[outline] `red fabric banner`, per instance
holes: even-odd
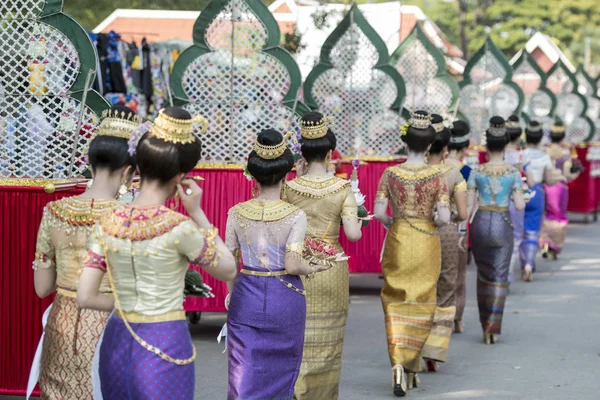
[[[598,179],[590,177],[591,169],[592,171],[591,164],[587,159],[588,147],[577,147],[576,151],[577,151],[578,158],[581,162],[585,170],[577,179],[569,183],[569,198],[568,211],[572,212],[587,213],[591,213],[596,211],[598,206],[597,195],[597,191],[596,187]]]
[[[2,248],[0,257],[0,394],[13,395],[25,395],[30,368],[42,330],[41,319],[44,311],[52,301],[51,297],[43,300],[39,299],[34,291],[32,263],[34,259],[37,231],[42,215],[44,206],[50,201],[79,193],[79,191],[65,191],[48,194],[40,187],[0,187],[0,241]]]
[[[0,259],[0,394],[11,395],[25,395],[29,371],[36,347],[42,332],[41,318],[52,298],[40,300],[34,292],[32,263],[34,258],[37,231],[44,207],[48,202],[59,198],[79,194],[80,190],[62,191],[48,195],[41,187],[24,187],[2,186],[0,190],[0,239],[2,248]],[[253,184],[244,177],[242,169],[205,168],[196,170],[190,174],[204,178],[199,184],[204,191],[202,205],[208,218],[219,230],[224,238],[228,210],[236,204],[250,199]],[[379,260],[385,234],[383,227],[374,220],[363,231],[363,238],[358,243],[350,243],[342,236],[341,243],[350,258],[350,271],[354,273],[381,273],[381,268]],[[366,196],[366,208],[372,212],[379,180],[385,169],[395,163],[374,161],[360,167],[358,174],[362,193]],[[213,288],[214,299],[189,298],[184,304],[186,311],[225,311],[224,299],[227,292],[226,285],[215,280],[203,273],[205,282]],[[340,168],[350,175],[351,165],[345,164]],[[183,212],[182,207],[172,201],[169,205]]]

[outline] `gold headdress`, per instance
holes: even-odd
[[[500,137],[502,137],[506,135],[506,124],[504,120],[500,118],[499,117],[498,122],[494,122],[492,121],[496,118],[494,116],[490,121],[487,131],[491,136]]]
[[[505,124],[506,128],[509,129],[521,129],[521,125],[520,125],[519,121],[517,121],[507,120]]]
[[[431,126],[435,129],[436,133],[439,133],[443,131],[445,127],[445,126],[443,121],[440,122],[431,124]]]
[[[306,139],[317,139],[322,138],[327,135],[327,130],[332,127],[334,122],[333,117],[327,116],[329,117],[324,117],[319,121],[308,121],[300,120],[300,126],[301,136]]]
[[[528,133],[538,133],[542,131],[542,125],[541,125],[536,121],[532,121],[532,122],[530,122],[526,129]],[[535,124],[533,123],[534,122],[535,122]]]
[[[417,129],[425,129],[429,128],[432,124],[431,123],[431,118],[429,114],[429,113],[422,114],[420,113],[412,113],[408,123],[411,127],[413,127]],[[442,125],[442,130],[443,128],[443,123]]]
[[[102,112],[102,120],[98,129],[98,136],[110,136],[129,140],[133,131],[138,128],[139,124],[143,121],[138,116],[132,113],[128,113],[122,110],[113,109],[109,109]]]
[[[287,148],[287,144],[286,140],[291,137],[295,137],[294,132],[287,132],[283,137],[282,142],[276,145],[264,145],[259,143],[258,140],[255,142],[253,148],[259,157],[266,160],[271,160],[276,159],[282,156]]]
[[[164,113],[164,109],[161,108],[152,128],[152,134],[166,142],[186,144],[194,142],[196,138],[193,133],[193,124],[198,123],[202,124],[201,133],[204,134],[207,130],[209,124],[207,119],[203,117],[197,116],[192,119],[179,119],[171,117]]]
[[[566,127],[561,123],[559,123],[555,122],[552,127],[551,130],[551,134],[556,135],[561,135],[565,134],[566,130]]]

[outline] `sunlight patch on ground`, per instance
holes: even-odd
[[[518,398],[519,394],[514,392],[504,391],[482,390],[461,390],[463,391],[458,391],[441,394],[431,395],[427,395],[423,396],[419,395],[419,400],[440,399],[487,399],[491,398],[495,399],[502,398],[509,398],[513,399]]]
[[[596,288],[600,288],[600,280],[595,280],[589,279],[587,280],[578,280],[572,281],[572,283],[580,286]]]

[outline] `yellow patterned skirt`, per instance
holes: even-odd
[[[62,399],[67,400],[92,399],[91,367],[93,355],[110,313],[90,310],[83,310],[78,308],[75,302],[74,292],[71,296],[56,295],[46,326],[41,361],[40,379],[41,399]]]
[[[429,232],[437,232],[435,225],[430,220],[411,219],[410,223],[401,219],[395,219],[386,239],[382,263],[382,269],[385,280],[381,295],[385,318],[389,357],[392,365],[402,365],[406,370],[417,372],[421,370],[421,354],[424,345],[429,336],[436,307],[436,287],[441,267],[441,250],[440,237],[421,232],[415,228]]]
[[[340,376],[342,361],[342,352],[346,322],[348,312],[349,290],[349,283],[348,262],[342,262],[326,271],[316,274],[314,278],[309,281],[303,278],[304,287],[306,291],[307,314],[306,319],[305,339],[302,362],[299,376],[295,386],[294,399],[301,400],[314,400],[318,399],[329,400],[338,398]],[[343,251],[338,243],[338,251]]]

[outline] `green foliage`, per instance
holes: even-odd
[[[584,42],[586,37],[591,38],[591,47],[592,63],[596,64],[600,62],[600,0],[474,0],[405,0],[403,5],[418,5],[438,25],[450,41],[460,46],[459,1],[466,1],[467,9],[465,17],[465,27],[467,42],[466,54],[470,55],[484,44],[486,36],[490,35],[494,41],[507,57],[511,57],[520,50],[534,33],[541,32],[550,36],[556,40],[563,51],[573,58],[576,65],[584,62]]]
[[[178,10],[201,11],[209,2],[209,0],[130,0],[124,4],[122,1],[110,0],[64,0],[64,11],[73,17],[87,29],[91,30],[118,8],[143,9],[174,10]]]
[[[292,54],[296,54],[298,52],[302,51],[306,46],[302,41],[302,34],[299,33],[296,27],[294,27],[294,31],[291,33],[283,33],[282,35],[281,46],[285,49]]]

